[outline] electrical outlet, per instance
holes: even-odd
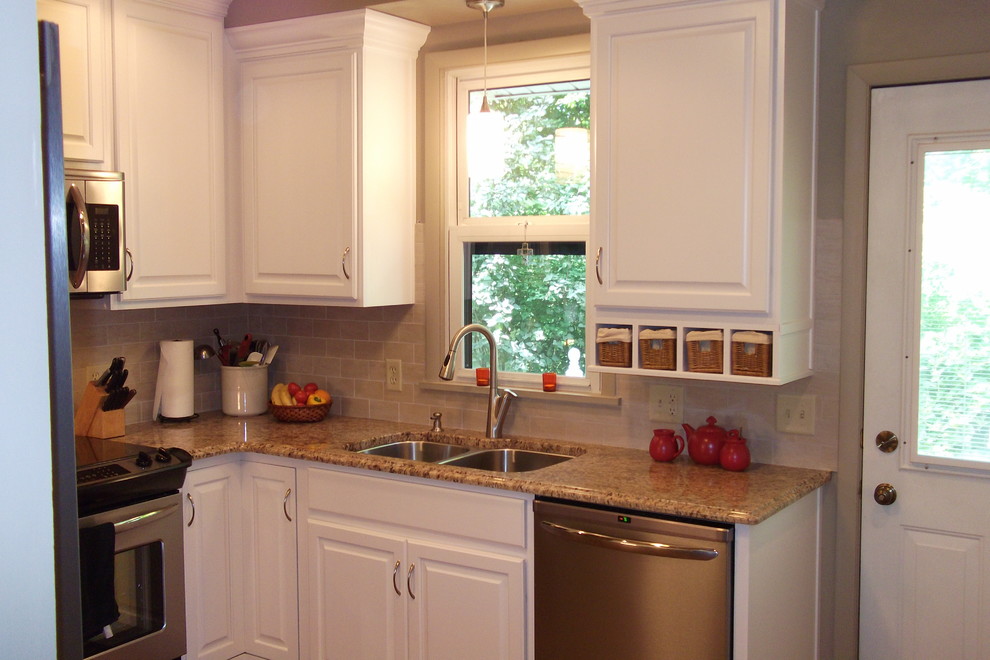
[[[815,417],[816,395],[786,395],[780,394],[777,398],[776,430],[785,433],[813,435],[815,431]]]
[[[398,359],[388,359],[386,362],[386,389],[393,391],[402,391],[402,362]]]
[[[683,388],[677,386],[651,385],[650,390],[649,413],[650,420],[659,422],[678,423],[683,422]]]
[[[86,367],[86,371],[89,377],[89,381],[97,381],[101,376],[106,367],[89,366],[91,367]]]

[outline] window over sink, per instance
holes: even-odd
[[[590,72],[586,41],[565,38],[546,42],[566,45],[563,54],[534,48],[536,42],[490,47],[487,83],[490,110],[504,114],[505,134],[504,161],[491,173],[468,172],[468,115],[480,111],[485,82],[478,50],[431,54],[426,67],[439,66],[443,80],[434,98],[442,119],[435,124],[442,147],[435,160],[444,193],[437,200],[437,223],[426,247],[443,263],[431,285],[442,303],[428,315],[436,318],[432,342],[443,347],[460,326],[477,322],[489,328],[498,341],[501,384],[540,389],[542,372],[555,372],[559,390],[598,391],[597,379],[586,374],[585,346],[586,310],[585,304],[586,258],[590,197]],[[473,381],[473,367],[488,365],[488,344],[468,336],[456,380]]]

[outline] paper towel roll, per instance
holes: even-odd
[[[193,340],[175,339],[160,341],[160,360],[156,388],[153,416],[156,420],[159,414],[164,418],[177,419],[192,417],[194,413],[194,373]]]

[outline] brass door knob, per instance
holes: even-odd
[[[895,502],[897,495],[895,488],[890,483],[882,483],[877,485],[874,491],[874,500],[881,505],[889,505]]]

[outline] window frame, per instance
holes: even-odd
[[[427,53],[425,60],[425,90],[424,165],[426,225],[424,236],[426,267],[427,364],[440,364],[449,344],[449,339],[462,324],[463,303],[464,243],[478,241],[522,241],[524,221],[527,241],[589,241],[589,216],[517,216],[506,218],[468,218],[468,183],[466,172],[466,149],[462,146],[467,114],[459,112],[459,103],[467,104],[467,90],[481,87],[483,83],[482,48]],[[588,35],[566,37],[488,47],[488,88],[547,82],[549,73],[556,80],[590,79],[590,49]],[[602,392],[602,378],[597,372],[588,372],[586,356],[586,374],[582,378],[558,376],[558,391],[596,395]],[[500,373],[500,384],[528,390],[541,390],[541,374]],[[454,383],[474,386],[474,375],[462,366],[465,350],[460,348]]]

